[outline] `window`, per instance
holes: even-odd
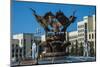
[[[20,52],[20,57],[22,57],[22,54]]]
[[[92,33],[92,38],[93,40],[94,36]]]
[[[12,53],[14,53],[14,47],[12,50]]]
[[[84,36],[84,33],[80,34],[77,35],[79,36]]]
[[[12,53],[12,57],[14,57],[14,53]]]
[[[84,32],[84,29],[80,29],[80,30],[77,31],[79,32]]]
[[[18,53],[18,47],[16,50],[16,53]]]
[[[25,53],[26,49],[26,46],[24,44],[24,56],[26,55],[26,51]]]
[[[89,33],[89,39],[91,39],[91,35]]]
[[[87,29],[87,23],[85,23],[85,29]]]
[[[18,58],[18,53],[16,53],[16,58]]]
[[[78,28],[84,28],[84,25],[79,25]]]
[[[26,51],[25,53],[26,49],[26,39],[24,39],[24,48],[23,46],[24,57],[26,55]]]
[[[18,44],[16,44],[16,48],[18,48]]]
[[[14,48],[14,44],[12,44],[12,48]]]
[[[22,48],[20,48],[20,53],[22,53]]]

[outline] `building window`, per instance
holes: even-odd
[[[20,53],[22,53],[22,48],[20,48]]]
[[[12,48],[14,48],[14,44],[12,44]]]
[[[89,39],[91,39],[91,35],[89,33]]]
[[[94,36],[92,33],[92,38],[93,40]]]
[[[14,55],[12,52],[12,57],[13,59]]]
[[[85,23],[85,29],[87,29],[87,23]]]
[[[84,29],[80,29],[80,30],[77,31],[79,32],[84,32]]]
[[[15,56],[16,56],[17,59],[18,57],[18,53],[17,52]]]
[[[23,50],[24,56],[24,58],[26,54],[25,50],[26,52],[26,39],[24,39],[24,43],[23,41],[24,45]]]
[[[12,57],[14,57],[14,49],[12,49]]]
[[[79,25],[78,28],[84,28],[84,25]]]
[[[26,55],[26,51],[25,53],[26,49],[26,46],[24,44],[24,56]]]
[[[16,48],[20,47],[18,45],[18,44],[16,44]]]
[[[20,52],[20,57],[21,59],[22,55]]]
[[[14,47],[12,50],[12,53],[14,53]]]
[[[18,47],[16,50],[16,53],[18,53]]]
[[[22,48],[20,48],[20,52],[19,53],[21,59],[22,57]]]
[[[82,34],[78,34],[78,36],[84,36],[84,33],[80,33]]]

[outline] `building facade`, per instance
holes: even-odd
[[[96,51],[96,35],[95,22],[96,22],[95,15],[91,16],[87,16],[83,17],[83,20],[78,22],[77,23],[77,30],[75,31],[70,32],[66,32],[66,36],[67,34],[66,38],[70,40],[69,41],[71,42],[71,45],[69,47],[69,53],[73,53],[74,55],[89,56],[94,56]]]
[[[34,38],[33,34],[29,33],[21,33],[23,34],[19,34],[13,35],[13,39],[15,39],[19,40],[19,43],[18,44],[21,49],[20,53],[22,56],[21,60],[22,59],[32,58],[32,46],[34,39]]]
[[[96,54],[96,19],[95,15],[92,16],[88,19],[92,21],[89,21],[88,26],[88,35],[87,33],[88,37],[88,39],[87,37],[88,41],[88,42],[90,46],[90,54],[91,56],[95,56]]]
[[[11,42],[11,59],[12,57],[11,61],[14,62],[18,62],[19,58],[23,56],[20,55],[20,53],[19,40],[17,39],[12,39]]]
[[[67,32],[68,35],[67,35],[67,39],[69,39],[70,42],[71,42],[71,44],[68,49],[70,55],[76,55],[78,50],[77,48],[78,48],[78,41],[77,40],[79,39],[77,38],[78,37],[78,32],[77,31]],[[68,37],[69,36],[69,37]]]

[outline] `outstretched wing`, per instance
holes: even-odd
[[[76,10],[74,11],[73,12],[72,16],[70,16],[69,20],[70,22],[74,22],[76,18],[75,16]]]
[[[76,12],[77,11],[74,11],[72,16],[69,17],[69,19],[65,17],[65,19],[60,19],[62,20],[66,20],[64,23],[62,31],[66,31],[67,27],[72,23],[75,21],[76,17],[74,16]],[[63,15],[62,17],[64,17]]]
[[[46,23],[46,21],[43,17],[36,14],[36,11],[31,8],[30,9],[32,10],[33,14],[40,25],[47,31],[49,31],[48,26]]]
[[[36,11],[31,8],[29,9],[34,13],[32,14],[36,14]]]

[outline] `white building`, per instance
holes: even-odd
[[[67,33],[69,37],[68,38],[71,43],[71,45],[69,47],[69,53],[71,53],[72,46],[74,48],[76,48],[76,44],[79,42],[77,42],[78,38],[78,32],[77,31],[73,31],[68,33]],[[78,45],[77,44],[77,46],[78,46]]]
[[[95,15],[92,16],[85,16],[82,21],[78,22],[77,26],[78,34],[78,40],[79,44],[82,43],[84,48],[85,48],[86,45],[88,50],[89,48],[88,52],[89,51],[90,54],[90,49],[92,45],[95,50],[95,42],[96,44],[95,35],[96,34],[95,27],[95,21],[96,23]],[[95,52],[95,51],[94,50],[94,52]]]
[[[91,21],[88,23],[88,34],[87,34],[88,35],[88,42],[89,42],[90,46],[92,48],[93,51],[92,52],[94,51],[94,55],[96,50],[96,24],[95,24],[96,23],[96,18],[95,15],[91,16],[90,19]],[[94,49],[94,50],[93,49]]]
[[[16,34],[12,36],[14,37],[11,39],[15,39],[19,40],[19,43],[18,44],[21,49],[22,47],[21,55],[22,53],[22,59],[31,58],[32,56],[32,46],[34,39],[34,37],[32,33],[24,33],[20,34]]]
[[[20,54],[19,44],[19,40],[17,39],[12,39],[11,42],[11,59],[12,57],[11,61],[14,62],[18,62],[19,58],[21,57]]]
[[[88,51],[88,53],[92,52],[90,51],[93,50],[92,53],[94,51],[95,53],[95,48],[96,44],[95,46],[96,42],[96,38],[95,34],[96,36],[95,24],[96,20],[95,19],[95,15],[91,16],[85,16],[82,21],[77,22],[77,30],[75,31],[70,32],[66,32],[66,39],[70,39],[68,40],[72,43],[71,44],[69,48],[69,52],[70,52],[72,47],[75,48],[76,46],[75,47],[76,43],[78,44],[77,47],[79,48],[83,46],[83,52],[84,50],[83,54],[85,54],[83,55],[88,54],[84,51]],[[92,45],[93,49],[90,50],[90,49]]]
[[[75,45],[75,43],[78,38],[77,39],[78,35],[78,32],[76,31],[71,31],[73,32],[69,32],[69,41],[74,43]]]
[[[78,37],[78,42],[81,43],[81,42],[84,43],[85,37],[85,25],[84,21],[81,21],[77,23],[78,36],[77,39]]]

